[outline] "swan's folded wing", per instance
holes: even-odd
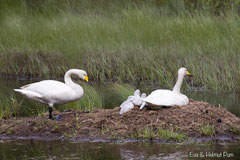
[[[149,104],[156,106],[171,106],[176,105],[175,100],[177,99],[170,97],[155,97],[151,99],[146,100],[148,99],[145,99],[143,100]]]
[[[47,80],[39,82],[30,84],[25,86],[24,89],[26,90],[30,90],[40,94],[41,95],[46,96],[59,95],[63,95],[68,94],[68,95],[72,93],[72,89],[70,87],[63,83],[58,81],[48,80]]]
[[[130,102],[127,100],[123,102],[120,106],[121,109],[123,107],[128,103]]]
[[[157,90],[153,92],[147,97],[148,98],[142,99],[149,104],[151,104],[157,106],[167,106],[180,105],[184,105],[188,103],[188,99],[185,95],[179,94],[177,94],[169,90]]]
[[[37,93],[33,91],[22,89],[14,89],[14,91],[19,92],[19,93],[24,95],[30,98],[34,97],[37,98],[41,99],[44,97],[38,93]]]

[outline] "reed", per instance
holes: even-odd
[[[104,108],[113,108],[117,106],[121,106],[119,105],[129,98],[127,97],[133,95],[134,91],[134,88],[131,86],[126,84],[122,84],[112,83],[110,84],[108,84],[108,86],[101,89],[102,91],[101,90],[103,97],[103,104]]]
[[[4,84],[0,84],[0,87],[1,91],[5,91],[10,93],[5,93],[2,95],[0,95],[0,119],[6,118],[4,119],[6,119],[14,117],[19,117],[32,116],[36,115],[37,116],[42,115],[48,112],[48,106],[46,105],[41,104],[28,99],[23,96],[15,94],[18,96],[16,97],[14,93],[13,95],[12,90],[10,90],[5,88]],[[103,102],[104,100],[101,93],[95,88],[93,87],[88,84],[80,83],[84,90],[84,94],[83,97],[79,100],[74,102],[68,103],[64,105],[54,106],[55,109],[60,111],[69,110],[87,110],[89,111],[96,108],[103,108]]]
[[[81,83],[81,87],[82,86],[84,90],[84,94],[82,98],[80,100],[63,105],[56,107],[57,108],[62,111],[68,109],[83,110],[87,110],[89,111],[95,108],[103,108],[103,101],[101,93],[94,88],[94,87],[87,84]]]
[[[13,97],[8,98],[4,97],[5,98],[1,97],[0,102],[1,102],[0,107],[0,119],[6,119],[19,116],[21,112],[21,104],[20,104],[16,101],[15,97],[11,96]]]
[[[128,83],[145,81],[158,82],[160,86],[172,87],[176,79],[176,72],[179,67],[184,66],[195,75],[193,86],[198,87],[203,87],[214,90],[231,91],[239,91],[240,82],[239,45],[240,40],[238,35],[240,19],[234,8],[238,7],[234,5],[229,11],[227,8],[215,15],[210,12],[212,7],[215,12],[214,4],[202,4],[208,5],[209,10],[202,10],[203,6],[199,3],[196,12],[192,12],[187,2],[182,0],[165,2],[161,4],[154,1],[152,3],[145,1],[134,2],[127,1],[121,2],[116,0],[109,4],[106,0],[101,3],[94,4],[93,1],[65,1],[61,3],[57,3],[57,1],[43,1],[39,4],[35,4],[32,0],[28,3],[18,2],[20,7],[10,7],[6,5],[8,9],[2,9],[0,13],[1,22],[0,23],[0,70],[2,76],[31,77],[59,77],[63,75],[68,68],[79,68],[87,70],[88,73],[92,80],[103,82],[124,82]]]

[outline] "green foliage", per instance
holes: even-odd
[[[161,86],[172,87],[176,79],[177,68],[184,66],[195,75],[194,86],[203,87],[214,90],[231,91],[239,91],[240,81],[239,48],[239,30],[238,1],[203,0],[199,1],[185,0],[157,1],[153,0],[149,1],[114,1],[110,4],[108,0],[98,2],[84,0],[80,1],[72,0],[58,2],[54,0],[35,1],[31,0],[26,1],[22,0],[15,3],[8,1],[1,1],[2,11],[0,8],[0,57],[1,75],[6,76],[13,75],[19,77],[40,77],[44,78],[55,77],[62,77],[68,68],[80,68],[86,70],[92,80],[103,82],[113,82],[136,83],[143,81],[159,82]],[[214,16],[212,8],[216,8],[221,16]]]
[[[0,1],[0,15],[5,14],[10,10],[16,13],[26,14],[30,14],[34,15],[39,14],[49,17],[53,16],[53,15],[65,13],[65,12],[77,14],[85,14],[91,12],[98,14],[118,13],[123,9],[128,8],[132,9],[133,8],[138,8],[142,6],[149,6],[158,8],[161,13],[170,14],[194,13],[196,12],[208,12],[212,14],[217,15],[223,14],[229,11],[234,12],[238,12],[240,1],[238,0],[177,0],[120,0],[122,1],[116,0],[101,0],[99,3],[94,0],[62,0],[60,4],[58,0],[43,0],[39,1],[33,0],[20,0],[22,1],[14,0],[8,1]]]
[[[170,140],[177,141],[183,141],[188,139],[185,134],[177,132],[177,129],[173,130],[175,129],[165,130],[160,127],[157,127],[157,128],[150,126],[148,126],[143,129],[144,130],[138,131],[137,130],[136,134],[132,134],[131,137],[132,138],[144,138],[144,139],[148,138],[153,139],[157,139],[162,138],[168,141],[172,141]]]
[[[109,84],[106,88],[104,88],[102,92],[103,94],[104,104],[105,108],[110,108],[118,106],[121,106],[119,105],[129,97],[127,96],[133,95],[134,91],[134,88],[129,85],[123,84],[111,83],[113,84]]]
[[[0,105],[0,119],[7,118],[15,117],[19,115],[20,114],[21,104],[19,104],[16,100],[16,98],[12,96],[12,97],[7,98],[5,97],[1,97],[0,100],[1,104]]]
[[[200,129],[200,133],[205,136],[211,136],[212,137],[216,135],[215,131],[214,126],[213,126],[209,124],[204,124],[206,125],[203,124]]]
[[[41,104],[37,102],[31,101],[33,100],[28,100],[27,98],[21,97],[25,99],[22,100],[22,104],[20,104],[21,106],[21,111],[20,116],[30,116],[37,115],[39,116],[45,114],[47,111],[48,113],[48,106],[46,105]]]
[[[6,85],[4,83],[0,83],[0,88],[1,92],[0,97],[0,119],[6,118],[10,118],[15,117],[21,114],[21,107],[22,102],[18,102],[16,98],[12,93],[12,92],[8,90]]]
[[[92,86],[83,82],[80,85],[82,86],[84,90],[84,94],[82,98],[79,100],[74,102],[68,103],[64,105],[58,106],[55,108],[62,110],[68,109],[85,110],[91,110],[95,108],[102,108],[103,106],[102,97],[99,91],[98,91]]]

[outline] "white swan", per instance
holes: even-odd
[[[120,113],[121,114],[122,114],[129,111],[134,108],[134,105],[132,101],[132,95],[129,99],[128,97],[128,100],[124,101],[121,105],[120,108],[121,106]]]
[[[144,93],[143,92],[142,96],[140,90],[137,89],[134,93],[134,95],[133,96],[129,96],[127,100],[123,102],[120,106],[121,110],[120,108],[120,114],[122,114],[129,111],[135,107],[133,106],[139,106],[143,103],[142,98],[146,98],[146,94]],[[140,96],[141,94],[141,98]]]
[[[43,104],[47,104],[49,107],[49,119],[53,119],[52,114],[52,109],[53,105],[58,105],[63,104],[80,99],[83,96],[84,92],[83,88],[79,85],[73,82],[71,78],[71,76],[75,74],[76,75],[80,78],[83,79],[88,82],[88,77],[86,72],[82,70],[78,69],[69,69],[65,74],[64,79],[65,83],[59,81],[53,80],[45,80],[23,86],[19,89],[14,89],[14,91],[18,92],[27,97],[28,98]]]
[[[147,104],[150,108],[155,109],[159,108],[161,106],[169,106],[178,105],[180,106],[185,105],[189,103],[189,101],[188,97],[183,94],[180,93],[180,91],[184,76],[187,75],[191,76],[187,69],[182,67],[178,71],[178,78],[176,83],[172,91],[171,90],[159,89],[154,91],[148,96],[144,99],[143,97],[143,102],[139,109],[141,109]]]

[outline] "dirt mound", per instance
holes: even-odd
[[[215,107],[205,102],[194,101],[190,101],[190,104],[181,107],[175,106],[168,108],[164,108],[157,110],[150,110],[146,108],[139,110],[139,107],[134,107],[134,109],[122,115],[119,114],[120,106],[113,109],[102,109],[94,110],[89,112],[77,111],[59,112],[55,111],[54,114],[60,114],[65,120],[59,121],[47,120],[47,112],[45,115],[36,117],[28,117],[4,120],[0,120],[0,136],[44,136],[49,137],[58,136],[62,136],[70,138],[110,138],[150,138],[161,138],[162,134],[158,134],[159,128],[161,132],[166,131],[177,133],[183,133],[189,137],[218,136],[234,136],[240,134],[240,119],[222,107]]]

